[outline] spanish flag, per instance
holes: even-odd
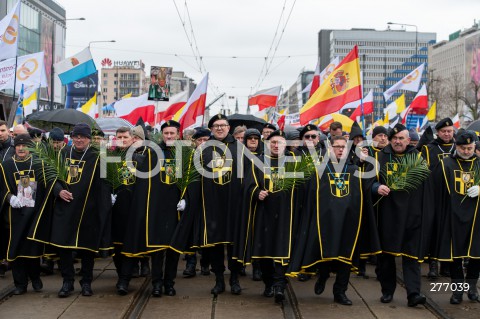
[[[358,100],[362,98],[360,75],[358,52],[358,48],[356,45],[351,52],[344,58],[336,68],[325,80],[305,104],[300,111],[300,121],[303,126],[310,121],[338,111],[346,104]]]

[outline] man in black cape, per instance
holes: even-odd
[[[395,257],[401,255],[404,280],[407,292],[408,306],[414,306],[425,303],[426,299],[420,292],[421,281],[420,264],[426,257],[430,244],[431,226],[433,222],[433,218],[424,206],[430,205],[431,198],[424,198],[424,182],[414,191],[408,192],[400,187],[396,189],[390,189],[395,173],[401,171],[400,161],[406,156],[420,157],[421,155],[413,146],[409,145],[410,141],[408,130],[401,124],[396,124],[389,134],[390,144],[383,149],[379,156],[379,169],[377,173],[377,180],[372,187],[372,192],[377,202],[377,213],[378,232],[383,253],[378,256],[377,273],[382,289],[381,303],[388,303],[392,301],[396,286],[396,270]],[[409,182],[403,174],[395,178],[396,185],[402,185]]]
[[[360,255],[365,256],[379,252],[379,242],[376,234],[372,203],[368,193],[370,184],[367,179],[362,178],[361,172],[358,167],[348,161],[347,140],[341,136],[332,136],[330,153],[335,157],[326,160],[325,166],[317,167],[315,173],[306,186],[306,191],[304,211],[300,225],[298,238],[293,249],[293,256],[288,270],[290,274],[294,275],[304,272],[311,272],[312,267],[318,269],[318,278],[314,288],[315,294],[320,295],[324,290],[326,281],[331,271],[336,271],[336,280],[333,287],[334,301],[343,305],[353,304],[346,295],[351,268],[355,268]]]
[[[9,236],[7,261],[12,262],[12,272],[15,286],[14,295],[20,295],[27,291],[28,280],[31,280],[33,289],[37,292],[41,291],[43,286],[40,276],[40,258],[44,253],[44,244],[27,239],[28,233],[33,224],[35,216],[44,201],[49,195],[52,190],[54,181],[47,181],[43,168],[43,162],[34,159],[28,150],[33,144],[29,135],[23,134],[14,138],[15,155],[0,165],[2,172],[1,192],[0,196],[3,200],[1,213],[2,219],[7,221],[9,225]]]
[[[152,265],[152,296],[161,297],[164,288],[165,295],[172,296],[176,294],[174,287],[178,264],[179,254],[170,248],[171,241],[179,220],[177,205],[181,194],[176,184],[176,176],[177,166],[175,152],[175,142],[179,137],[180,123],[171,120],[164,123],[161,127],[163,140],[155,151],[148,149],[145,154],[145,173],[149,174],[148,178],[142,178],[142,181],[138,181],[132,200],[132,208],[141,213],[131,217],[127,227],[123,253],[131,257],[143,256],[150,253]],[[153,171],[157,164],[161,171],[157,174]]]
[[[72,133],[73,145],[63,148],[60,152],[59,156],[65,159],[64,165],[68,168],[68,173],[64,181],[58,180],[54,186],[53,193],[56,198],[53,211],[42,209],[37,217],[36,226],[31,232],[29,238],[50,244],[57,247],[57,253],[60,258],[59,265],[63,280],[63,285],[57,295],[61,298],[68,297],[74,289],[74,279],[75,273],[73,252],[77,250],[77,255],[82,261],[82,267],[81,292],[84,297],[93,295],[91,284],[93,277],[94,260],[95,254],[102,250],[108,250],[113,247],[103,247],[102,243],[110,242],[104,238],[104,232],[111,227],[106,225],[111,222],[111,189],[100,177],[100,159],[98,151],[91,147],[91,127],[83,122],[74,126]]]
[[[480,269],[480,221],[477,217],[479,204],[479,197],[480,163],[475,153],[475,143],[478,139],[475,133],[471,131],[464,131],[456,137],[456,150],[454,155],[443,158],[433,172],[433,177],[430,185],[435,195],[434,208],[438,214],[438,231],[434,256],[441,261],[448,262],[450,269],[452,295],[450,300],[450,304],[458,304],[462,302],[464,292],[466,292],[469,299],[473,301],[478,301],[477,285]],[[462,264],[463,258],[470,258],[467,266],[465,276]]]

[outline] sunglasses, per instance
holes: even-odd
[[[255,136],[250,136],[246,139],[249,140],[259,140],[259,138]]]
[[[303,138],[308,139],[315,139],[319,136],[316,134],[307,134],[303,136],[305,137]]]

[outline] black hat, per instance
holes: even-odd
[[[306,125],[300,132],[300,139],[303,139],[303,135],[304,136],[306,132],[314,130],[315,131],[319,131],[319,129],[316,125],[310,124]]]
[[[427,145],[434,140],[434,136],[432,127],[431,126],[427,126],[420,139],[418,144],[417,145],[417,149],[419,150],[425,145]]]
[[[72,132],[71,136],[73,137],[74,136],[81,135],[91,139],[91,129],[89,125],[85,123],[80,123],[76,125],[75,125]]]
[[[356,137],[359,136],[364,137],[363,132],[363,131],[360,127],[358,123],[355,121],[352,125],[351,130],[349,135],[349,139],[352,140]]]
[[[395,135],[405,130],[407,130],[407,128],[403,125],[399,123],[398,122],[388,133],[388,140],[390,141],[393,137]]]
[[[228,119],[225,115],[221,114],[216,114],[218,115],[214,115],[209,121],[208,124],[208,128],[211,128],[213,126],[214,122],[218,121],[219,120],[226,120],[228,123]]]
[[[409,134],[411,141],[418,141],[420,140],[420,136],[419,135],[414,129],[410,129],[409,132]]]
[[[196,139],[202,137],[210,137],[211,135],[211,131],[207,129],[203,128],[196,128],[194,134],[192,135],[192,139]]]
[[[64,141],[64,131],[61,129],[57,127],[56,127],[52,129],[49,134],[49,138],[53,140],[54,141]]]
[[[387,135],[387,129],[383,126],[378,126],[374,128],[372,134],[372,138],[376,138],[374,137],[379,134],[383,134]]]
[[[247,138],[251,136],[256,136],[260,139],[261,138],[261,134],[257,129],[253,128],[250,128],[246,130],[244,134],[244,140],[245,142]]]
[[[277,129],[274,125],[270,123],[266,123],[266,125],[265,123],[262,130],[263,132],[263,129],[267,128],[270,129],[277,130]]]
[[[29,134],[19,134],[21,135],[17,135],[14,139],[14,146],[20,145],[22,144],[24,145],[32,143],[32,140]]]
[[[180,128],[181,124],[178,122],[173,120],[169,120],[167,121],[161,125],[161,130],[162,132],[164,128],[169,127],[174,127],[178,129]]]
[[[290,131],[286,132],[286,136],[287,140],[296,140],[300,139],[300,135],[299,131],[295,130]]]
[[[478,141],[478,137],[477,136],[474,132],[469,130],[466,130],[457,135],[455,142],[456,142],[456,145],[465,145],[473,143],[475,143]]]
[[[28,128],[27,130],[31,138],[40,137],[42,136],[43,131],[37,128]]]
[[[475,144],[475,149],[480,151],[480,141],[477,141]]]
[[[266,139],[266,140],[270,140],[273,137],[278,136],[282,137],[286,139],[286,136],[284,131],[282,130],[276,130],[270,134]]]
[[[445,118],[441,120],[435,125],[435,129],[438,130],[439,130],[445,127],[449,126],[453,126],[453,121],[449,118]]]

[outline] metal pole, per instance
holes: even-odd
[[[386,54],[387,50],[385,46],[384,48],[384,72],[383,87],[383,91],[387,90],[386,89],[386,85],[387,67],[387,59]],[[384,97],[383,99],[383,104],[385,110],[386,107],[386,101]]]
[[[53,63],[54,65],[55,51],[55,22],[58,20],[53,20],[52,25],[52,37],[51,56],[51,69],[50,98],[50,110],[53,110],[54,98],[54,68]]]
[[[15,63],[14,82],[12,98],[12,102],[8,119],[8,123],[7,123],[9,127],[13,125],[14,120],[16,113],[16,112],[18,105],[19,104],[15,103],[16,84],[17,74],[16,74],[18,66],[18,56],[16,55],[15,59]]]

